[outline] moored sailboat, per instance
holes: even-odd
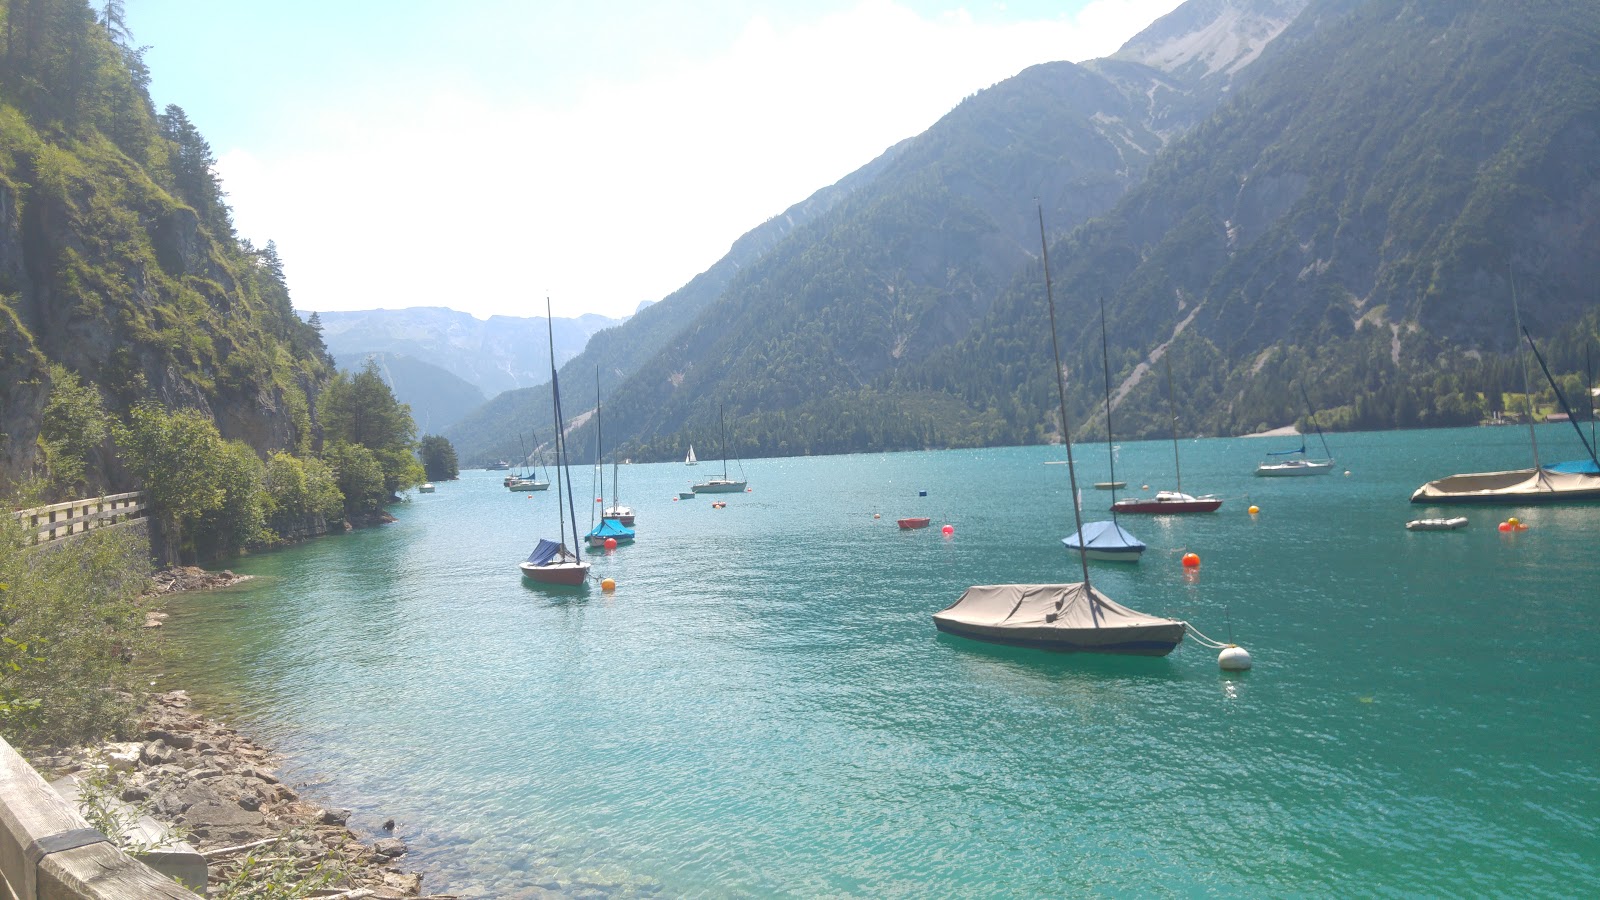
[[[1538,505],[1556,503],[1600,501],[1600,458],[1573,415],[1571,407],[1527,331],[1521,327],[1518,313],[1518,325],[1586,451],[1588,458],[1545,466],[1540,463],[1537,436],[1529,415],[1530,446],[1534,464],[1532,468],[1497,472],[1457,474],[1426,483],[1412,493],[1411,502],[1421,504]],[[1529,397],[1525,359],[1523,372],[1525,394]]]
[[[599,371],[597,366],[596,377],[596,408],[595,412],[596,432],[596,461],[601,495],[600,500],[602,508],[601,520],[586,536],[585,541],[593,548],[601,548],[623,544],[632,543],[636,536],[635,532],[617,518],[608,516],[604,508],[603,431],[602,427],[601,404],[599,398]],[[632,518],[631,509],[628,517]]]
[[[565,440],[565,430],[559,396],[559,382],[554,360],[553,328],[550,324],[550,306],[547,298],[547,327],[551,344],[552,375],[551,384],[553,412],[556,434],[554,449],[556,460],[559,541],[542,538],[519,568],[524,577],[534,582],[551,585],[576,586],[585,585],[591,566],[566,545],[567,512],[571,512],[571,533],[576,546],[578,533],[568,455]],[[561,481],[565,481],[566,497],[562,498]]]
[[[1082,583],[981,585],[969,587],[954,604],[932,616],[939,631],[983,641],[1062,651],[1167,656],[1183,639],[1187,626],[1180,621],[1148,615],[1120,605],[1091,586],[1086,552],[1078,552],[1083,579]],[[1048,263],[1048,256],[1041,206],[1039,213],[1042,254],[1063,436],[1067,452],[1073,499],[1073,516],[1079,534],[1084,533],[1077,498],[1076,476],[1071,467],[1072,451]]]
[[[1172,432],[1174,452],[1176,490],[1158,490],[1153,498],[1127,498],[1113,502],[1111,509],[1115,512],[1165,514],[1215,511],[1222,505],[1222,499],[1209,495],[1196,497],[1183,492],[1181,481],[1181,464],[1177,432],[1178,424],[1175,395],[1171,370],[1170,356],[1166,356],[1166,365],[1169,401],[1173,426]]]
[[[522,437],[519,431],[519,444],[524,452],[521,470],[518,474],[506,476],[504,483],[508,490],[516,492],[546,491],[549,487],[549,481],[539,479],[534,471],[529,467],[529,455],[522,441]]]
[[[1103,296],[1100,303],[1102,340],[1102,353],[1105,396],[1109,481],[1095,484],[1097,488],[1104,483],[1112,493],[1112,520],[1082,524],[1075,533],[1061,540],[1068,549],[1082,552],[1090,558],[1099,560],[1137,563],[1147,546],[1121,526],[1116,519],[1116,489],[1126,485],[1116,480],[1115,469],[1116,454],[1113,436],[1108,344]]]
[[[1325,456],[1319,459],[1308,457],[1303,433],[1300,446],[1296,449],[1266,452],[1268,457],[1285,457],[1284,459],[1259,464],[1254,474],[1264,477],[1290,477],[1326,474],[1331,471],[1335,463],[1322,432],[1315,419],[1315,412],[1303,387],[1301,391],[1307,407],[1308,417],[1322,444]]]
[[[744,492],[748,482],[744,480],[735,481],[729,478],[727,469],[726,432],[722,406],[719,404],[720,447],[723,465],[723,477],[719,479],[712,479],[692,485],[691,490],[695,493],[725,493]]]

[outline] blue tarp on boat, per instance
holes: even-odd
[[[1550,471],[1572,474],[1600,474],[1600,466],[1596,465],[1595,461],[1590,459],[1582,459],[1563,462],[1543,467]]]
[[[540,566],[546,564],[564,552],[564,547],[560,542],[548,539],[541,539],[529,556],[527,560],[531,565]]]
[[[617,519],[602,519],[601,523],[588,533],[588,538],[597,538],[602,540],[608,537],[616,539],[620,542],[626,540],[632,540],[635,536],[634,530],[624,527]]]
[[[1080,531],[1062,539],[1063,544],[1070,549],[1076,550],[1080,548],[1079,533],[1083,538],[1083,548],[1108,552],[1140,552],[1147,546],[1113,521],[1097,521],[1083,524]]]

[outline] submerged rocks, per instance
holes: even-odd
[[[162,594],[180,591],[217,589],[231,586],[249,579],[254,576],[239,575],[228,570],[212,572],[193,566],[175,566],[156,572],[151,576],[155,593]]]

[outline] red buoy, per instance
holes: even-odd
[[[604,549],[609,550],[614,550],[617,546],[617,542],[615,538],[611,537],[607,537],[604,542]]]
[[[953,535],[954,529],[953,525],[947,524],[941,527],[941,531],[945,536],[949,536]]]
[[[1195,568],[1199,566],[1201,562],[1200,558],[1197,553],[1190,552],[1183,555],[1181,562],[1185,568]]]

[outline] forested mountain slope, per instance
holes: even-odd
[[[1176,132],[1219,98],[1303,4],[1235,0],[1195,4],[1203,8],[1157,23],[1167,51],[1156,68],[1138,57],[1036,66],[974,95],[905,147],[876,177],[831,211],[795,233],[733,281],[719,299],[616,390],[607,405],[607,426],[623,436],[624,450],[645,458],[673,457],[688,443],[714,437],[717,404],[726,404],[745,454],[824,452],[1006,442],[1030,439],[1038,430],[1015,419],[1041,416],[1036,408],[1010,416],[952,393],[905,380],[905,375],[984,328],[994,304],[1037,253],[1036,197],[1059,229],[1081,224],[1114,209]],[[1183,33],[1182,52],[1170,48]],[[1195,60],[1226,60],[1213,66]]]
[[[1341,426],[1374,428],[1473,423],[1499,401],[1508,355],[1517,345],[1510,300],[1518,292],[1525,322],[1568,373],[1581,372],[1581,347],[1596,334],[1600,227],[1600,23],[1589,4],[1342,2],[1317,3],[1253,68],[1249,82],[1207,122],[1166,148],[1141,184],[1113,212],[1079,229],[1056,248],[1058,295],[1073,323],[1075,380],[1092,388],[1098,383],[1097,298],[1107,298],[1116,385],[1130,406],[1118,431],[1158,434],[1166,427],[1160,386],[1139,376],[1171,341],[1192,431],[1236,434],[1291,420],[1304,411],[1292,382],[1308,384],[1314,403]],[[1007,353],[1038,360],[1049,351],[1034,330],[1016,325],[1038,315],[1037,299],[1017,296],[982,328],[982,337],[936,359],[900,388],[985,383],[983,344],[1008,343]],[[999,405],[1020,393],[990,379],[968,402]]]
[[[736,277],[799,228],[832,209],[857,188],[868,183],[904,148],[904,141],[839,182],[822,189],[743,235],[719,261],[663,300],[641,309],[623,324],[597,332],[579,355],[563,363],[561,378],[565,408],[577,411],[594,407],[597,371],[602,395],[606,395],[651,358],[716,300]],[[478,465],[501,458],[512,459],[522,452],[519,434],[552,434],[548,377],[540,387],[504,392],[451,425],[445,432],[465,464]]]
[[[82,0],[41,0],[4,6],[0,68],[0,462],[0,491],[44,466],[39,439],[54,370],[95,386],[112,413],[123,415],[142,398],[202,411],[227,436],[261,449],[301,445],[310,440],[313,396],[331,372],[316,333],[294,315],[275,248],[256,248],[235,238],[207,143],[176,105],[157,115],[147,95],[148,72],[116,16],[101,22]],[[125,487],[118,460],[107,443],[86,447],[89,489]]]

